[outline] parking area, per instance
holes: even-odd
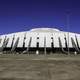
[[[0,80],[80,80],[80,55],[78,56],[70,55],[72,56],[64,55],[45,55],[47,56],[43,55],[32,55],[20,54],[22,55],[16,54],[14,55],[10,54],[6,55],[8,54],[1,54],[0,57]]]

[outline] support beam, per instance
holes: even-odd
[[[17,46],[19,41],[19,37],[18,37],[14,45],[11,50],[11,53],[13,50],[14,52]]]
[[[46,56],[46,37],[44,37],[44,53]]]
[[[71,38],[72,44],[76,51],[79,52],[80,52],[79,48],[78,47],[72,37]]]
[[[31,45],[32,37],[30,37],[29,43],[27,48],[27,52],[28,52]]]
[[[77,45],[78,49],[79,47],[79,45],[78,40],[76,34],[75,36],[76,41]]]
[[[23,51],[23,54],[27,53],[30,54],[28,52],[31,45],[32,37],[30,37],[29,43],[27,49]]]
[[[14,39],[15,39],[15,35],[14,35],[12,40],[11,49],[13,47]]]
[[[64,38],[65,40],[65,47],[68,48],[68,45],[66,37]]]
[[[6,35],[2,46],[0,49],[0,52],[2,52],[7,45],[7,44],[9,40],[9,38],[6,39]]]
[[[62,44],[60,37],[58,38],[59,40],[59,45],[63,53],[69,53],[67,52],[63,49]]]

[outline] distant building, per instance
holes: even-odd
[[[32,53],[37,54],[48,54],[58,52],[68,53],[68,52],[72,53],[76,51],[78,54],[80,51],[80,34],[68,32],[61,31],[57,29],[53,28],[37,28],[33,29],[29,30],[31,31],[27,31],[15,33],[3,35],[0,36],[0,52],[6,52],[4,51],[9,52],[16,52],[23,53],[27,53],[34,54]]]

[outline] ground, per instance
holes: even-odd
[[[80,55],[75,56],[73,55],[55,55],[57,54],[53,55],[34,55],[18,54],[0,54],[0,80],[80,80]]]

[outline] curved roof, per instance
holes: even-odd
[[[35,28],[30,30],[32,32],[56,32],[61,30],[54,28]]]

